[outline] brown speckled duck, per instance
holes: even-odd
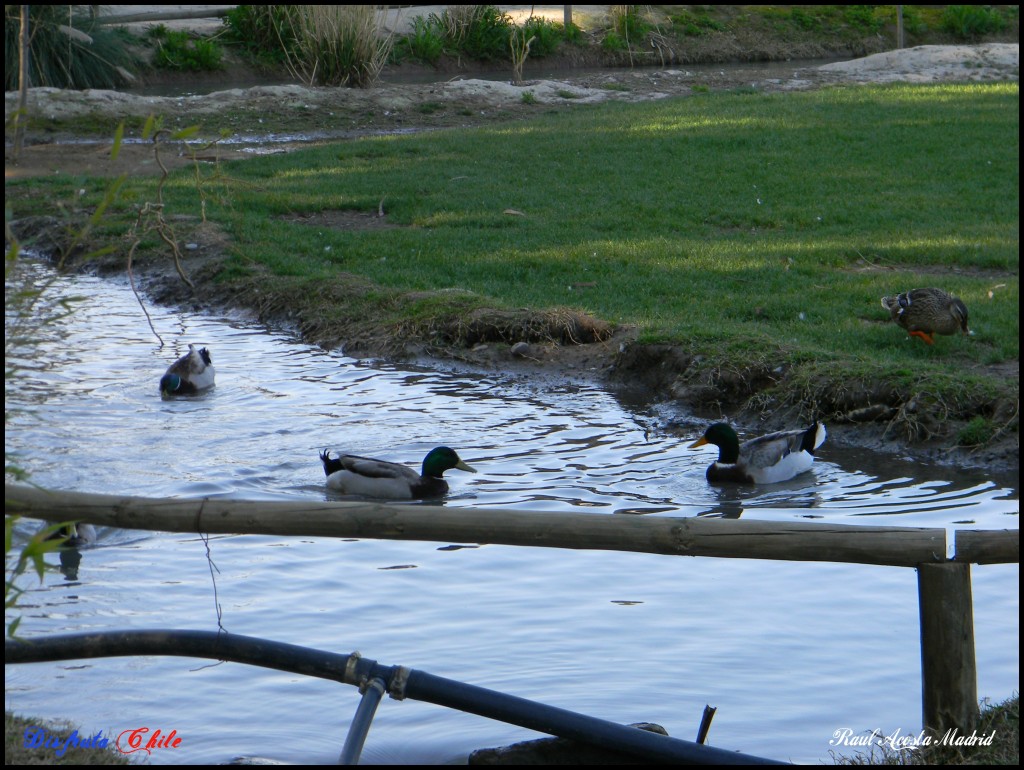
[[[890,314],[893,321],[908,331],[910,336],[917,336],[930,345],[934,344],[933,334],[953,335],[959,331],[968,335],[968,310],[961,300],[940,289],[932,287],[915,289],[893,296],[882,297],[881,304]]]

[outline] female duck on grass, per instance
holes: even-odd
[[[189,352],[171,365],[161,379],[159,385],[161,393],[164,397],[178,395],[193,395],[214,385],[215,372],[209,351],[205,348],[197,350],[194,345],[189,344]]]
[[[890,314],[892,320],[907,331],[911,337],[917,336],[929,345],[934,344],[933,334],[951,335],[961,332],[966,335],[970,333],[968,329],[968,311],[964,303],[959,299],[938,288],[919,288],[893,296],[882,297],[881,304]]]
[[[691,444],[690,449],[709,444],[717,445],[719,449],[719,459],[708,467],[706,476],[709,483],[726,483],[730,482],[750,484],[776,483],[786,481],[811,468],[815,451],[826,439],[825,426],[816,420],[809,428],[771,433],[740,444],[736,433],[727,423],[715,423],[706,430],[703,437]]]
[[[337,458],[331,458],[327,449],[320,453],[329,488],[342,493],[382,499],[420,499],[441,497],[448,492],[449,486],[442,477],[445,470],[456,469],[476,473],[474,469],[461,460],[455,451],[447,447],[437,447],[429,452],[422,463],[422,473],[418,474],[412,469],[400,464],[381,460],[343,454]]]

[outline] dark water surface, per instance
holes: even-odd
[[[83,550],[77,570],[24,580],[21,633],[26,637],[71,631],[166,628],[216,629],[218,602],[228,631],[370,657],[621,722],[658,721],[674,736],[693,739],[705,703],[719,707],[708,742],[720,747],[800,762],[828,760],[835,730],[918,733],[921,719],[920,656],[916,574],[912,569],[486,546],[451,549],[429,543],[220,535],[209,542],[217,572],[215,597],[205,543],[191,535],[101,530],[98,547]],[[437,443],[454,446],[479,474],[450,473],[449,505],[614,515],[724,515],[784,521],[811,517],[835,523],[989,529],[1018,527],[1018,490],[1013,477],[925,465],[825,445],[812,471],[786,484],[739,491],[710,488],[703,474],[714,453],[685,449],[688,442],[659,428],[674,415],[664,407],[625,404],[597,385],[540,385],[516,377],[360,362],[237,318],[214,317],[149,307],[167,346],[160,349],[126,283],[82,277],[59,280],[58,291],[89,296],[69,320],[48,328],[21,375],[7,384],[6,448],[41,486],[127,495],[328,500],[317,452],[327,446],[414,464]],[[23,714],[65,719],[110,736],[142,725],[183,736],[181,746],[152,753],[152,764],[223,762],[241,754],[297,763],[335,762],[358,699],[354,688],[246,666],[167,658],[124,658],[6,666],[6,707]],[[421,703],[383,702],[367,739],[364,763],[459,763],[471,749],[539,736],[531,732]],[[973,568],[979,694],[999,701],[1019,690],[1019,568],[1015,565]],[[190,342],[210,347],[218,373],[216,389],[195,399],[161,401],[158,377]],[[37,525],[24,521],[15,534],[20,543]]]

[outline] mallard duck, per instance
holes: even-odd
[[[691,444],[690,449],[709,444],[717,445],[719,449],[719,459],[708,467],[706,477],[710,483],[736,482],[741,483],[775,483],[788,480],[811,468],[815,451],[826,439],[826,430],[823,424],[816,421],[809,428],[771,433],[740,444],[736,432],[727,424],[722,422],[711,425],[700,439]]]
[[[320,453],[329,488],[347,494],[386,499],[419,499],[440,497],[448,492],[448,484],[442,477],[445,470],[456,469],[476,473],[475,469],[463,462],[454,450],[442,446],[431,450],[423,461],[421,475],[401,464],[346,454],[331,458],[327,449]]]
[[[193,395],[214,385],[215,372],[209,351],[205,348],[197,350],[194,345],[189,344],[189,352],[171,365],[161,379],[159,385],[162,396],[181,395]]]
[[[961,300],[940,289],[932,287],[915,289],[892,297],[886,296],[881,298],[881,304],[890,314],[893,321],[908,331],[909,335],[918,337],[930,345],[934,344],[933,334],[952,335],[959,331],[968,334],[968,310]]]

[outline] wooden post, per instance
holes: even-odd
[[[921,624],[923,709],[923,727],[941,738],[946,731],[956,729],[960,735],[969,735],[976,726],[979,717],[970,566],[966,563],[923,563],[918,566],[919,601]]]
[[[897,42],[897,49],[903,49],[905,46],[905,39],[903,15],[903,5],[897,5],[896,8]]]
[[[572,22],[572,5],[564,5],[563,20],[565,30],[567,31],[570,29]]]

